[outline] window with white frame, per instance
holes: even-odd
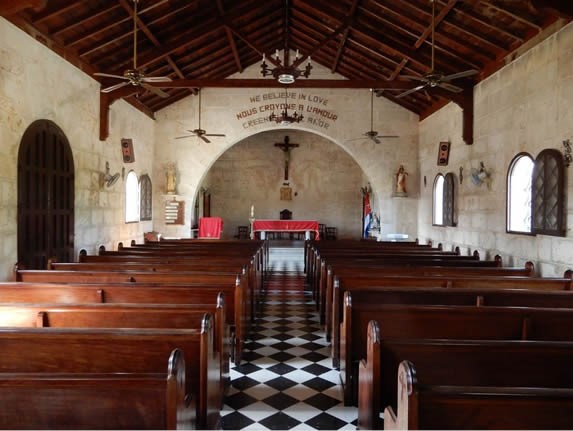
[[[445,179],[442,174],[438,174],[434,180],[433,195],[433,225],[444,225],[444,189]]]
[[[532,158],[529,154],[522,153],[517,155],[510,164],[507,182],[507,232],[531,233],[531,190],[534,162]]]
[[[133,222],[138,222],[140,215],[140,205],[139,188],[139,184],[137,176],[134,171],[130,171],[127,175],[125,186],[125,219],[126,223]]]
[[[559,236],[565,236],[564,197],[564,165],[562,153],[554,149],[545,149],[539,153],[535,160],[528,154],[521,153],[514,157],[509,167],[507,179],[507,231],[511,233],[540,234]]]
[[[434,180],[433,199],[433,224],[440,226],[455,226],[454,215],[454,175],[451,173],[447,173],[446,175],[438,174]]]

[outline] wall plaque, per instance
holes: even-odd
[[[165,224],[184,225],[184,201],[171,200],[165,203]]]

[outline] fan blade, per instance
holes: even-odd
[[[378,138],[399,138],[399,136],[397,135],[378,135]]]
[[[100,91],[103,93],[109,93],[125,86],[130,85],[130,82],[121,82],[121,83],[105,88],[104,88]]]
[[[451,80],[475,75],[479,73],[479,71],[474,69],[470,69],[462,72],[455,73],[450,75],[444,76],[440,79],[443,81],[451,81]]]
[[[173,139],[181,139],[193,137],[194,136],[188,135],[183,136],[176,137]]]
[[[142,82],[158,83],[165,82],[172,82],[172,79],[168,77],[164,76],[159,76],[161,77],[144,77],[142,80]]]
[[[128,80],[130,79],[126,77],[125,76],[112,74],[96,72],[96,73],[92,74],[95,76],[106,77],[119,79]]]
[[[375,144],[380,144],[381,142],[376,136],[372,136],[371,138],[373,142],[377,143]]]
[[[140,85],[149,91],[160,97],[164,98],[168,98],[169,96],[169,94],[160,89],[150,85],[143,82]]]
[[[438,86],[451,92],[453,92],[458,93],[463,91],[463,89],[462,88],[446,82],[442,82],[438,83]]]
[[[220,137],[224,137],[227,135],[223,134],[205,134],[202,136],[209,136]]]
[[[425,76],[404,75],[403,75],[399,78],[404,78],[406,79],[420,81],[424,82],[428,80],[427,79]]]
[[[203,141],[207,143],[211,143],[211,141],[207,139],[204,135],[199,135],[197,136],[203,140]]]
[[[426,84],[421,85],[408,90],[396,96],[397,98],[401,98],[406,96],[410,94],[420,90],[428,86],[427,82]]]

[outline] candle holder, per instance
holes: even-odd
[[[249,218],[250,226],[250,239],[255,239],[255,234],[253,228],[253,224],[255,220],[254,216],[253,216]]]

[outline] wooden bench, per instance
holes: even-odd
[[[402,276],[396,275],[387,275],[355,277],[347,276],[334,278],[332,294],[327,295],[327,304],[325,316],[327,340],[332,341],[333,349],[333,359],[338,357],[339,325],[342,319],[342,298],[345,291],[367,291],[392,289],[398,294],[403,291],[406,296],[409,289],[431,288],[464,289],[523,289],[539,291],[570,291],[573,287],[573,280],[567,277],[559,278],[542,278],[536,277],[492,276],[464,275],[466,271],[460,270],[457,274],[451,275]],[[505,294],[504,297],[507,305],[537,306],[542,302],[532,303],[523,303],[512,301]],[[432,294],[419,293],[425,297],[427,301],[432,301]],[[412,293],[409,297],[415,304],[423,299],[413,300],[416,294]],[[495,298],[495,304],[501,305],[499,297]],[[537,301],[541,301],[542,295],[537,295]],[[445,299],[444,295],[450,294],[441,293],[439,297]],[[560,297],[569,297],[566,293]],[[550,302],[558,306],[557,301]],[[569,301],[567,306],[573,306]],[[472,299],[469,303],[476,303]],[[462,292],[458,295],[467,295]],[[335,366],[339,365],[335,361]]]
[[[164,361],[165,371],[144,373],[62,373],[58,372],[20,373],[0,372],[0,428],[5,429],[191,429],[197,428],[195,400],[189,400],[186,391],[186,371],[183,353],[176,348]]]
[[[66,328],[149,328],[200,329],[205,313],[213,314],[213,350],[219,353],[222,386],[221,391],[222,395],[226,391],[230,383],[230,372],[229,363],[231,342],[229,328],[225,314],[226,309],[223,294],[219,293],[216,304],[188,304],[184,305],[166,304],[55,304],[12,304],[0,303],[0,327],[43,327]]]
[[[164,286],[177,284],[181,285],[196,286],[200,290],[210,285],[215,285],[224,293],[227,298],[233,298],[229,313],[232,322],[236,340],[234,352],[235,361],[240,362],[243,344],[253,319],[254,306],[252,292],[248,287],[248,279],[244,271],[241,275],[197,272],[165,272],[133,271],[66,271],[44,270],[15,270],[15,277],[17,281],[32,283],[85,284],[105,284],[128,283],[133,285],[152,284]],[[220,289],[223,285],[232,292]]]
[[[215,429],[219,427],[220,419],[220,375],[218,354],[213,351],[213,319],[211,315],[206,315],[201,330],[165,329],[99,329],[53,328],[0,328],[0,343],[3,349],[0,358],[0,375],[7,373],[149,373],[164,372],[166,360],[174,349],[181,349],[184,355],[187,384],[186,393],[197,400],[197,423],[199,428]]]
[[[0,284],[0,302],[8,304],[36,303],[61,304],[79,304],[98,303],[121,304],[127,303],[138,304],[211,304],[216,306],[220,292],[226,298],[230,298],[230,301],[225,301],[226,308],[225,312],[227,324],[232,328],[231,356],[236,365],[240,364],[247,331],[247,324],[242,317],[245,313],[240,311],[245,306],[242,300],[241,285],[232,287],[227,284],[210,286],[200,285],[195,286],[168,284],[164,285],[148,284],[82,284],[28,283],[24,282],[18,283],[5,282]]]
[[[326,315],[326,310],[329,305],[334,277],[355,276],[355,277],[364,276],[374,277],[379,276],[414,276],[423,277],[433,275],[447,276],[456,275],[470,275],[510,276],[534,276],[533,263],[528,263],[522,268],[494,266],[468,266],[462,262],[451,262],[447,266],[442,262],[431,262],[415,259],[408,262],[400,261],[390,264],[362,264],[356,261],[335,264],[321,265],[320,277],[315,295],[321,323],[325,323]],[[487,261],[476,261],[475,264],[484,263]]]
[[[454,385],[447,381],[443,383],[429,384],[425,382],[425,375],[418,373],[411,361],[403,361],[398,368],[398,407],[397,415],[392,407],[387,407],[384,413],[384,430],[448,429],[573,429],[573,389],[567,388],[487,386],[481,381],[479,386]],[[542,371],[546,368],[546,364],[540,364]]]
[[[536,340],[566,340],[573,341],[573,332],[569,329],[573,323],[573,309],[565,308],[559,309],[549,308],[448,305],[409,305],[397,304],[353,303],[350,291],[346,292],[344,316],[341,326],[340,347],[340,372],[346,404],[356,402],[358,367],[358,362],[366,356],[366,337],[368,324],[372,319],[379,323],[381,336],[385,338],[440,338],[463,339]]]
[[[381,429],[380,413],[389,406],[396,412],[397,403],[405,400],[397,398],[397,376],[399,363],[406,359],[415,364],[418,375],[423,376],[425,384],[477,386],[536,387],[545,388],[573,388],[573,374],[570,369],[573,358],[573,342],[563,341],[471,340],[401,339],[386,339],[380,335],[380,326],[374,321],[368,325],[367,346],[367,356],[360,364],[359,378],[358,429]],[[537,423],[533,428],[551,428]],[[500,427],[500,423],[491,427],[495,429]],[[570,409],[566,414],[571,418]],[[398,406],[398,415],[402,414]],[[473,429],[479,426],[468,426]],[[524,429],[529,427],[523,423]]]

